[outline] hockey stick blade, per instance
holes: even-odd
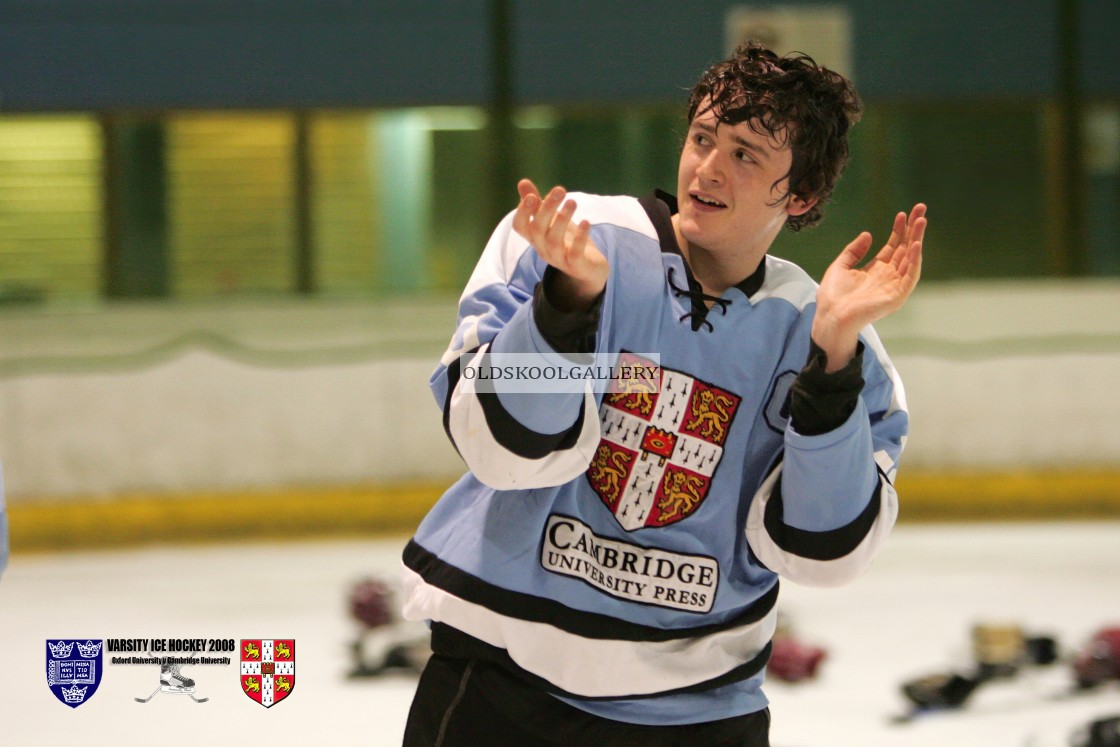
[[[137,702],[144,703],[148,702],[153,698],[161,691],[161,688],[157,688],[151,695],[146,698],[133,698]]]

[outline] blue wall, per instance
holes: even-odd
[[[342,107],[485,102],[490,88],[491,67],[488,0],[0,0],[0,110],[17,111],[246,107]],[[700,70],[723,55],[724,13],[738,3],[725,0],[566,0],[513,0],[516,102],[678,102]],[[934,3],[847,0],[854,18],[855,77],[865,97],[1050,96],[1058,86],[1058,0],[944,0]],[[1079,0],[1082,83],[1087,94],[1120,95],[1120,53],[1113,41],[1120,22],[1120,4],[1112,0]]]
[[[397,0],[370,2],[331,0],[0,0],[0,107],[10,110],[196,107],[315,107],[478,102],[487,96],[489,62],[485,2],[440,2],[436,0]]]

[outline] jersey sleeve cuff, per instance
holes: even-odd
[[[837,428],[850,418],[864,386],[862,374],[864,345],[862,341],[858,342],[856,355],[844,368],[832,373],[826,373],[827,355],[814,341],[810,340],[810,350],[806,364],[795,380],[791,388],[790,411],[793,428],[800,434],[810,436],[824,434]]]
[[[560,309],[554,302],[555,294],[555,285],[559,272],[550,266],[546,269],[542,281],[534,288],[533,305],[533,319],[545,342],[557,352],[581,354],[594,352],[603,298],[602,293],[587,311],[568,311]]]

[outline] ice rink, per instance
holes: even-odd
[[[16,555],[0,583],[0,744],[21,747],[35,745],[360,745],[382,747],[398,744],[415,680],[406,675],[351,681],[349,645],[359,628],[348,616],[346,596],[354,581],[369,575],[396,580],[399,553],[407,537],[389,539],[167,547],[57,555]],[[962,712],[932,715],[902,726],[890,720],[905,709],[897,686],[906,679],[969,663],[969,628],[976,622],[1020,624],[1027,633],[1054,635],[1064,654],[1072,654],[1100,627],[1120,624],[1120,523],[901,525],[868,574],[853,585],[837,590],[814,590],[784,584],[779,604],[800,638],[829,650],[817,679],[797,684],[770,683],[774,747],[1039,747],[1068,744],[1067,734],[1091,719],[1120,713],[1120,682],[1074,697],[1063,697],[1072,684],[1069,665],[1061,663],[980,689]],[[46,638],[293,638],[296,642],[296,686],[287,699],[266,710],[240,692],[237,664],[185,666],[205,703],[165,693],[142,705],[133,698],[148,696],[159,683],[155,665],[107,665],[99,690],[76,710],[57,701],[44,682]]]

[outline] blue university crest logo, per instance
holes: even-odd
[[[46,642],[46,669],[48,686],[57,698],[66,705],[75,708],[88,700],[96,691],[101,680],[103,659],[102,654],[102,640],[48,640]]]

